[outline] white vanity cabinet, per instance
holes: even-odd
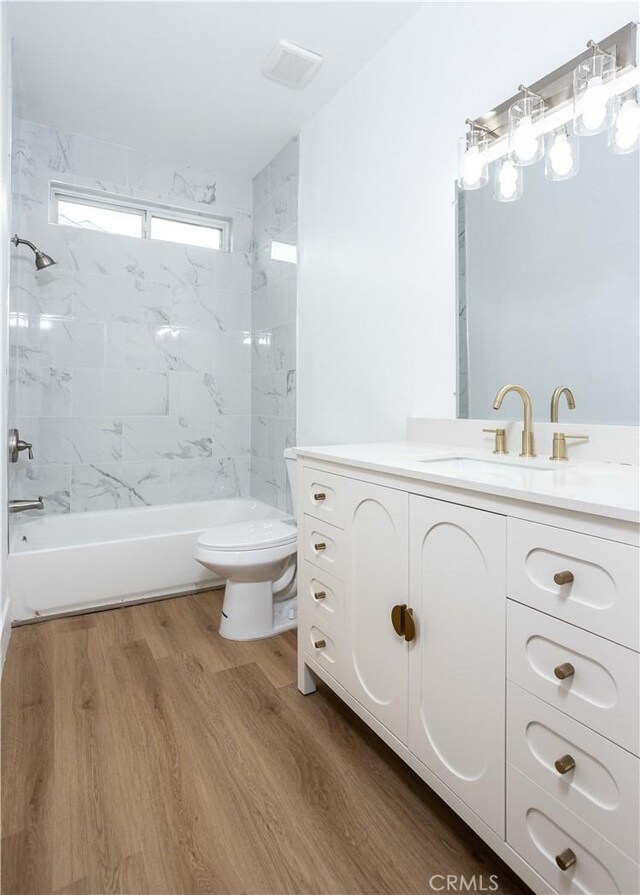
[[[638,830],[640,765],[638,616],[639,558],[637,525],[577,512],[541,508],[487,492],[479,495],[454,486],[443,488],[403,475],[302,455],[298,457],[299,555],[299,689],[305,694],[315,690],[314,674],[330,686],[537,892],[637,895],[640,890]]]
[[[302,476],[303,536],[300,576],[302,597],[299,610],[300,647],[316,667],[320,666],[421,762],[501,836],[505,833],[504,766],[506,563],[506,517],[368,482],[307,467]],[[410,616],[405,634],[397,632],[392,621],[393,608]]]
[[[412,495],[410,499],[410,598],[416,619],[416,638],[409,648],[409,749],[498,834],[503,835],[505,826],[504,775],[505,662],[504,657],[506,594],[506,517],[446,502]]]
[[[396,635],[391,623],[392,607],[408,602],[408,494],[398,490],[364,483],[345,477],[323,475],[318,470],[305,470],[303,504],[308,511],[304,517],[304,558],[301,571],[302,587],[301,616],[312,621],[305,643],[314,659],[324,667],[386,728],[404,742],[407,735],[407,704],[408,664],[406,642]],[[310,611],[305,613],[305,601]]]

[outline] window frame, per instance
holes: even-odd
[[[59,182],[52,181],[50,185],[49,216],[49,223],[61,226],[74,226],[59,221],[59,200],[68,201],[92,207],[115,211],[122,211],[139,216],[142,220],[141,235],[127,238],[139,238],[151,241],[151,225],[153,217],[220,231],[220,248],[209,248],[189,243],[172,242],[176,245],[183,245],[213,251],[231,252],[232,219],[172,205],[129,197],[100,190],[79,187]],[[156,238],[153,242],[167,242]],[[92,232],[105,232],[94,229]],[[78,227],[77,229],[92,229]]]

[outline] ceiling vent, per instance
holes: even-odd
[[[322,56],[280,39],[273,49],[269,54],[262,67],[262,73],[267,77],[289,88],[299,90],[303,89],[313,77],[322,63]]]

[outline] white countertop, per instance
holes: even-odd
[[[297,455],[374,471],[503,497],[636,523],[640,523],[640,487],[638,467],[614,463],[573,460],[566,462],[553,462],[543,457],[528,460],[512,453],[504,457],[496,457],[489,451],[480,451],[464,447],[411,441],[294,448]],[[461,457],[495,461],[490,467],[483,465],[472,471],[447,472],[421,460]]]

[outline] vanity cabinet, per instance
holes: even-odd
[[[409,749],[497,833],[504,834],[504,756],[505,670],[504,651],[506,596],[506,517],[446,502],[412,495],[410,499],[410,599],[416,618],[416,640],[411,644],[409,660]]]
[[[404,742],[407,734],[408,660],[406,642],[395,634],[391,621],[392,606],[408,602],[408,495],[398,490],[363,483],[343,477],[323,475],[314,470],[305,470],[303,505],[318,515],[304,517],[304,560],[301,572],[303,598],[310,610],[308,617],[312,622],[306,644],[315,659],[392,733]],[[324,501],[330,501],[332,506],[327,509]],[[341,528],[332,523],[340,520]]]
[[[303,475],[303,555],[301,565],[300,646],[376,720],[501,836],[504,832],[504,763],[506,556],[506,517],[411,494],[401,490],[306,468]]]
[[[637,528],[565,511],[549,511],[493,496],[486,499],[454,487],[432,488],[413,479],[304,456],[299,457],[299,689],[306,694],[315,690],[314,674],[331,686],[537,893],[640,893],[639,801],[640,761],[640,657],[638,651],[639,557]]]

